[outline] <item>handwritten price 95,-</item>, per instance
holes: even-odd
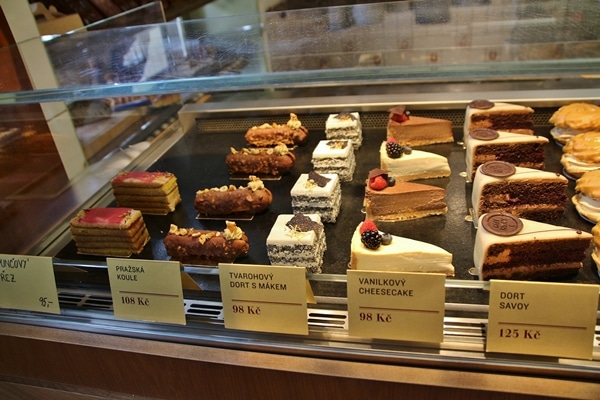
[[[39,297],[39,300],[38,298],[41,307],[45,308],[49,308],[50,306],[53,302],[48,300],[48,298],[46,297]]]
[[[259,315],[261,315],[261,308],[258,306],[251,306],[233,305],[232,308],[233,313],[238,314]]]

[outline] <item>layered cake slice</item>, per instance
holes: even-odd
[[[529,107],[515,104],[499,102],[494,102],[483,99],[478,99],[469,103],[466,109],[464,127],[464,135],[463,139],[466,140],[470,132],[475,129],[492,129],[498,131],[517,133],[522,134],[533,135],[533,116],[534,110]]]
[[[246,132],[245,137],[247,144],[258,147],[266,147],[275,146],[282,143],[288,146],[293,146],[305,142],[308,136],[308,132],[307,128],[303,126],[296,114],[291,113],[289,121],[286,124],[268,123],[258,126],[253,126]]]
[[[175,207],[181,202],[181,198],[176,177],[171,173],[165,172],[132,171],[130,172],[121,172],[111,180],[112,189],[118,206],[132,208],[140,210],[143,214],[150,214],[165,215],[175,210]]]
[[[407,111],[405,106],[398,106],[388,110],[390,111],[387,128],[387,137],[396,139],[398,143],[404,146],[418,146],[439,143],[452,143],[454,140],[451,121],[447,120],[433,118],[414,116]]]
[[[589,131],[600,131],[600,106],[593,104],[579,102],[566,105],[559,108],[548,121],[555,126],[550,131],[553,138],[559,143],[563,145],[571,138],[575,135]]]
[[[389,138],[387,141],[382,143],[380,147],[380,168],[388,171],[388,175],[393,177],[398,180],[408,181],[423,179],[449,177],[451,172],[447,158],[437,154],[425,151],[415,150],[409,147],[400,145],[395,139]]]
[[[118,256],[127,257],[133,254],[139,254],[150,239],[141,211],[129,208],[119,207],[111,207],[109,208],[93,208],[82,210],[70,221],[70,230],[79,254],[85,254],[107,256]]]
[[[355,149],[358,149],[362,143],[362,128],[359,112],[343,112],[338,114],[330,114],[326,122],[325,134],[327,139],[350,139]]]
[[[268,257],[272,265],[286,265],[304,267],[311,273],[320,273],[323,262],[324,253],[327,247],[324,228],[319,214],[307,214],[297,213],[293,215],[289,214],[283,214],[278,216],[266,240]]]
[[[271,204],[273,200],[272,192],[264,186],[263,181],[255,176],[251,176],[247,186],[243,186],[237,187],[233,185],[202,189],[196,192],[194,203],[194,207],[200,217],[216,218],[254,215],[267,209]]]
[[[564,168],[564,172],[570,177],[574,179],[581,177],[584,173],[588,171],[600,169],[600,131],[592,132],[580,133],[569,139],[563,147],[563,153],[560,161]]]
[[[376,221],[396,221],[407,220],[445,214],[448,209],[445,199],[445,189],[433,186],[411,182],[398,181],[388,176],[386,170],[376,169],[370,172],[365,191],[364,204],[367,218]]]
[[[228,263],[232,262],[237,258],[247,255],[249,248],[248,238],[244,232],[232,221],[226,221],[226,228],[222,231],[218,231],[190,228],[181,228],[175,225],[171,224],[168,234],[163,240],[164,245],[168,255],[175,261],[179,261],[184,264],[205,265],[214,266],[221,262]]]
[[[288,148],[284,143],[271,148],[243,148],[237,151],[234,147],[230,148],[230,152],[226,157],[226,164],[231,175],[245,176],[246,177],[252,175],[268,178],[279,177],[284,174],[289,172],[295,164],[296,157]]]
[[[408,272],[440,273],[450,276],[454,276],[454,268],[452,264],[453,257],[451,253],[437,246],[424,242],[380,232],[372,221],[366,220],[356,228],[351,240],[351,252],[350,269],[362,270]]]
[[[545,166],[545,160],[544,149],[549,140],[544,137],[491,130],[492,129],[477,129],[471,131],[466,141],[466,181],[471,183],[479,166],[489,161],[504,161],[512,164],[516,166],[543,170]]]
[[[571,199],[581,217],[593,223],[597,223],[600,222],[600,169],[597,170],[589,171],[585,173],[577,180],[575,188],[576,194]]]
[[[292,208],[294,213],[300,213],[309,214],[314,213],[320,215],[323,222],[335,223],[341,207],[341,187],[338,174],[325,174],[321,175],[313,171],[307,174],[302,173],[290,191]]]
[[[337,174],[342,182],[347,182],[352,180],[356,166],[356,162],[354,153],[354,149],[350,140],[345,139],[343,140],[323,140],[319,142],[313,152],[311,162],[316,173],[323,174]]]
[[[473,217],[476,222],[479,216],[494,211],[503,211],[524,218],[539,221],[545,221],[559,218],[564,214],[568,197],[566,193],[568,180],[560,174],[528,168],[518,167],[502,161],[490,161],[478,167],[473,184],[472,195]]]
[[[531,280],[545,280],[563,277],[576,274],[581,268],[592,239],[592,234],[571,228],[519,218],[511,214],[495,212],[480,215],[474,250],[474,262],[475,268],[481,280],[498,279]]]

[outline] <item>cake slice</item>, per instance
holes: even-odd
[[[294,213],[300,213],[309,214],[314,213],[320,215],[323,222],[335,223],[341,207],[341,187],[338,174],[325,174],[321,175],[313,171],[307,174],[302,173],[290,191],[292,208]]]
[[[327,139],[347,139],[351,140],[354,148],[357,149],[362,145],[362,125],[360,120],[360,116],[358,112],[343,112],[338,114],[330,114],[326,122],[325,134]]]
[[[398,181],[388,176],[386,170],[376,169],[370,172],[365,191],[364,203],[366,218],[377,221],[397,221],[421,218],[434,215],[441,215],[446,213],[448,209],[445,199],[445,189],[439,187],[411,182]]]
[[[404,146],[418,146],[439,143],[452,143],[454,140],[451,121],[447,120],[433,118],[414,116],[407,111],[405,106],[398,106],[388,110],[390,111],[387,128],[387,137],[396,139],[398,143]]]
[[[447,158],[437,154],[429,152],[417,150],[398,144],[395,139],[391,138],[381,144],[380,149],[380,168],[388,171],[388,175],[393,177],[397,180],[408,181],[423,179],[449,177],[451,172]]]
[[[167,254],[175,261],[179,261],[185,264],[202,265],[214,266],[221,262],[231,263],[237,258],[247,255],[249,248],[248,237],[234,222],[226,221],[226,228],[222,231],[218,231],[190,228],[181,228],[173,224],[170,225],[169,231],[163,241]]]
[[[533,135],[533,117],[534,110],[529,107],[510,103],[498,102],[493,102],[483,99],[478,99],[471,102],[466,108],[463,139],[465,140],[471,131],[475,129],[492,129],[498,131],[517,133],[522,134]]]
[[[356,166],[356,162],[354,153],[354,149],[350,140],[345,139],[343,140],[320,140],[313,152],[311,162],[316,173],[323,174],[337,174],[342,182],[347,182],[352,180]]]
[[[324,228],[319,214],[307,214],[297,213],[293,215],[289,214],[282,214],[278,216],[266,240],[268,257],[272,265],[287,265],[305,267],[309,273],[320,273],[323,262],[324,253],[327,247]]]
[[[473,217],[476,222],[479,216],[494,211],[503,211],[519,217],[539,221],[545,221],[560,218],[564,214],[568,198],[566,193],[568,181],[564,176],[556,173],[528,168],[518,167],[502,161],[490,161],[478,167],[473,184],[472,195]]]
[[[511,214],[494,212],[480,216],[475,242],[474,255],[474,262],[475,268],[481,280],[498,279],[531,280],[547,280],[576,274],[581,268],[592,239],[592,234],[566,227],[519,218]]]
[[[111,180],[112,189],[118,206],[133,208],[139,210],[145,214],[165,215],[175,210],[175,208],[182,200],[179,191],[176,177],[172,173],[166,172],[132,171],[128,172],[121,172]]]
[[[585,173],[577,180],[575,188],[576,194],[571,199],[581,217],[593,223],[597,223],[600,222],[600,169],[597,170],[589,171]]]
[[[362,270],[406,272],[440,273],[450,276],[454,276],[454,270],[451,253],[437,246],[424,242],[380,232],[372,221],[366,220],[356,228],[351,240],[351,252],[350,269]]]
[[[70,222],[70,230],[79,254],[85,254],[107,256],[120,256],[127,257],[133,254],[139,254],[150,239],[149,234],[140,211],[129,208],[119,207],[110,207],[108,208],[91,208],[80,211]]]
[[[544,148],[549,141],[546,137],[519,134],[488,129],[477,129],[471,131],[465,143],[466,147],[466,181],[471,183],[479,166],[489,161],[504,161],[512,164],[516,166],[543,170],[545,166],[545,159]]]

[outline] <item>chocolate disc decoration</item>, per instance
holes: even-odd
[[[512,176],[516,173],[516,169],[514,165],[510,163],[502,161],[490,161],[483,164],[480,169],[480,172],[486,175],[500,178]]]
[[[370,170],[368,175],[368,179],[371,179],[377,176],[387,176],[388,172],[387,170],[378,168],[377,168]]]
[[[492,129],[482,128],[472,130],[469,134],[470,136],[475,139],[489,141],[489,140],[493,140],[499,137],[499,136],[498,132]]]
[[[469,107],[475,109],[481,109],[483,110],[492,108],[495,104],[492,102],[488,100],[484,99],[478,99],[474,100],[469,103]]]
[[[513,236],[520,232],[523,227],[522,221],[517,217],[511,214],[499,212],[492,212],[484,215],[481,222],[484,229],[493,234],[500,236]]]

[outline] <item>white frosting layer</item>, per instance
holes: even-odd
[[[437,154],[413,149],[410,154],[404,154],[399,158],[395,159],[388,157],[386,149],[386,142],[383,142],[380,148],[380,162],[381,168],[387,170],[389,175],[401,180],[408,181],[415,179],[441,177],[445,177],[449,176],[451,172],[447,158]]]
[[[487,252],[491,245],[500,244],[507,244],[551,240],[558,240],[562,239],[567,240],[582,237],[591,239],[592,235],[589,233],[566,227],[539,222],[521,218],[523,224],[523,228],[518,234],[511,236],[501,236],[488,232],[480,222],[486,214],[479,217],[478,229],[476,235],[474,253],[474,265],[481,280],[481,271],[484,261],[487,257]],[[511,252],[508,248],[506,251]]]
[[[569,139],[578,134],[579,134],[585,131],[581,131],[570,128],[565,128],[555,127],[550,130],[550,132],[552,137],[557,141],[562,144],[566,143]]]
[[[340,185],[338,174],[319,174],[331,180],[323,187],[312,185],[306,186],[309,178],[309,174],[301,174],[291,190],[290,193],[292,197],[303,196],[317,197],[321,198],[323,197],[330,198],[334,192],[335,188]]]
[[[354,151],[350,140],[345,140],[348,144],[343,148],[332,148],[327,144],[332,140],[321,140],[317,145],[314,150],[312,154],[312,160],[325,159],[348,159]],[[334,141],[345,141],[342,139],[337,139]]]
[[[515,104],[499,102],[495,102],[493,107],[485,110],[481,109],[472,108],[467,106],[465,114],[465,118],[463,130],[463,140],[466,141],[471,128],[471,120],[472,116],[478,114],[487,113],[514,112],[533,113],[533,109],[529,107],[524,106]]]
[[[553,172],[521,167],[515,167],[516,173],[508,177],[496,177],[487,175],[480,172],[482,166],[479,166],[476,173],[473,183],[472,194],[471,199],[474,212],[473,218],[477,220],[479,216],[478,206],[482,191],[487,185],[505,181],[525,181],[534,180],[538,181],[542,180],[553,181],[558,181],[569,182],[566,178]]]
[[[329,114],[328,118],[326,122],[326,131],[343,129],[344,130],[353,130],[357,131],[361,130],[361,124],[360,117],[358,112],[353,112],[349,113],[356,119],[347,118],[339,119],[336,117],[340,114]]]
[[[578,178],[586,172],[594,170],[600,169],[600,164],[594,163],[590,163],[580,160],[576,158],[572,155],[568,153],[563,153],[560,161],[564,168],[567,173],[573,177]]]
[[[391,244],[387,245],[381,245],[378,249],[374,250],[367,249],[361,242],[360,225],[353,234],[351,242],[351,262],[352,268],[359,270],[387,271],[410,272],[433,272],[444,273],[449,276],[454,276],[454,268],[452,264],[452,254],[445,250],[439,247],[428,243],[397,236],[393,236]]]
[[[589,196],[582,193],[578,193],[572,197],[572,201],[580,215],[589,220],[596,223],[600,222],[600,199],[595,199]]]
[[[318,238],[318,236],[316,232],[312,230],[305,232],[295,232],[286,225],[294,216],[293,214],[280,214],[277,218],[267,238],[267,245],[283,245],[288,246],[300,244],[303,245],[308,245],[315,244]],[[304,214],[314,221],[321,223],[321,217],[317,214]]]
[[[481,140],[468,136],[465,142],[466,148],[467,181],[471,181],[471,172],[474,166],[474,154],[479,146],[485,146],[501,144],[514,144],[537,143],[548,143],[549,141],[547,138],[539,136],[526,135],[508,132],[498,131],[499,137],[493,140]]]

